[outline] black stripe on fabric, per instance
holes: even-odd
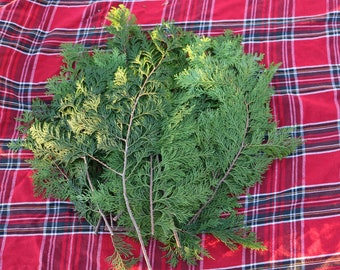
[[[301,269],[305,270],[326,269],[340,269],[340,254],[327,254],[313,257],[305,257],[293,259],[280,260],[276,260],[271,262],[261,262],[249,264],[239,267],[217,268],[220,270],[251,270],[255,269],[258,270],[281,269],[287,270],[288,269],[296,269],[294,270]]]
[[[276,194],[262,194],[256,195],[256,201],[252,201],[250,196],[247,201],[247,226],[261,226],[275,223],[290,222],[296,222],[296,221],[340,215],[340,200],[331,204],[319,203],[324,199],[326,201],[330,195],[334,198],[340,198],[340,183],[321,188],[319,187],[301,187],[295,188]],[[44,202],[32,204],[1,204],[1,220],[4,221],[6,216],[10,216],[12,221],[5,227],[1,221],[0,225],[0,235],[37,234],[60,234],[67,233],[71,231],[80,232],[92,232],[93,228],[85,221],[77,218],[72,203],[62,202]],[[256,207],[256,220],[255,223],[251,208]],[[313,201],[313,199],[319,201],[312,204],[306,204],[302,201]],[[275,203],[275,212],[271,212],[274,208],[270,207]],[[267,208],[271,210],[260,210]],[[30,217],[29,221],[25,217]],[[303,202],[298,204],[295,202]],[[303,209],[299,208],[303,205]]]
[[[330,69],[331,73],[332,82],[332,86],[337,90],[340,90],[340,63],[335,64],[337,65],[332,65]],[[340,50],[340,48],[338,47],[334,47],[339,50]],[[337,53],[340,54],[340,52]],[[340,27],[339,28],[340,30]],[[340,37],[340,34],[339,35]]]
[[[82,40],[83,45],[87,48],[98,47],[104,47],[108,36],[107,32],[103,37],[103,28],[70,29],[52,30],[47,32],[37,29],[23,29],[13,24],[11,27],[7,26],[6,35],[3,35],[1,42],[1,46],[11,48],[18,52],[28,55],[47,54],[59,54],[61,51],[60,44],[65,43],[74,42],[74,40]],[[0,29],[5,27],[8,23],[5,24],[0,21]]]
[[[299,137],[303,138],[303,142],[301,146],[299,146],[293,155],[299,156],[306,154],[315,154],[335,151],[339,150],[340,138],[337,136],[340,125],[340,120],[335,120],[328,122],[323,122],[312,124],[298,125],[294,127],[293,137]],[[317,140],[315,143],[314,137],[317,136]]]
[[[26,170],[30,170],[31,168],[29,164],[25,162],[19,162],[22,160],[18,159],[8,158],[9,159],[3,158],[1,156],[0,161],[0,174],[1,172],[2,171],[6,171],[10,169],[13,169],[14,167],[19,170],[25,169]]]
[[[290,222],[312,219],[320,219],[325,217],[340,216],[340,183],[335,183],[331,185],[314,187],[308,186],[298,187],[275,193],[250,195],[246,198],[241,198],[240,202],[245,208],[244,213],[247,226],[265,226],[271,224]],[[256,218],[254,215],[253,210],[256,209]]]
[[[251,41],[256,41],[262,38],[268,41],[287,39],[295,40],[299,38],[304,39],[304,38],[309,39],[328,35],[329,36],[336,36],[340,31],[340,29],[336,27],[332,27],[325,31],[325,25],[330,21],[340,23],[339,12],[333,12],[328,14],[328,17],[321,15],[318,17],[313,16],[312,18],[307,17],[273,18],[263,18],[240,20],[233,20],[205,21],[200,20],[185,22],[178,21],[174,23],[179,26],[195,32],[218,32],[222,33],[227,29],[238,29],[242,28],[245,34],[244,37],[246,41],[249,41],[249,37],[251,37]],[[305,23],[311,23],[318,26],[315,30],[314,28],[309,29],[307,35],[304,27]],[[153,28],[156,24],[152,24],[141,26],[147,30]],[[292,25],[291,27],[290,31],[287,31],[287,25]],[[251,34],[248,32],[254,32]]]
[[[181,27],[185,27],[187,30],[196,32],[221,34],[227,29],[235,30],[240,28],[244,28],[243,37],[243,42],[246,43],[266,42],[286,40],[308,39],[312,38],[338,36],[340,32],[340,28],[334,27],[327,27],[327,32],[324,26],[329,21],[340,23],[340,15],[335,12],[330,14],[330,17],[322,17],[313,21],[313,24],[320,24],[320,28],[309,30],[307,36],[304,28],[300,29],[298,25],[295,25],[293,30],[287,32],[286,25],[292,23],[297,24],[300,20],[297,18],[259,19],[255,20],[214,22],[206,21],[184,22],[177,22],[176,24]],[[98,41],[91,41],[91,38],[96,39],[101,38],[104,43],[105,39],[101,35],[103,32],[103,28],[69,29],[55,29],[47,32],[40,29],[34,29],[24,28],[16,24],[0,21],[0,29],[6,29],[6,35],[2,41],[2,46],[16,47],[18,51],[31,54],[44,53],[57,53],[61,50],[53,43],[44,44],[43,40],[54,40],[58,42],[66,42],[69,40],[81,39],[82,37],[86,37],[86,42],[85,46],[89,47],[98,45]],[[153,28],[156,24],[152,25],[140,25],[147,30]],[[108,33],[104,31],[104,37],[107,37]],[[15,39],[20,36],[20,40]],[[34,42],[30,43],[33,38]]]
[[[29,204],[31,203],[23,204],[1,204],[0,215],[1,213],[0,226],[0,235],[10,236],[13,235],[36,235],[34,234],[54,235],[72,233],[86,233],[93,232],[94,228],[83,219],[79,218],[76,214],[72,203],[55,201],[53,202],[39,203]],[[8,219],[5,217],[10,217],[10,221],[6,226],[5,221]]]
[[[29,0],[29,2],[37,4],[41,6],[47,7],[48,6],[87,6],[91,4],[95,4],[99,2],[99,3],[104,2],[112,2],[108,0],[101,1],[99,0]]]
[[[273,269],[301,269],[305,270],[326,269],[340,269],[340,254],[329,254],[323,255],[316,257],[300,258],[281,260],[277,260],[274,262],[270,262],[256,263],[242,267],[243,270],[258,269],[264,270]]]
[[[331,89],[333,88],[332,78],[334,78],[334,70],[336,73],[340,69],[338,65],[334,64],[335,65],[300,68],[292,68],[278,69],[277,73],[274,76],[272,84],[274,88],[275,94],[279,95],[290,94],[296,95],[307,94],[315,93]]]

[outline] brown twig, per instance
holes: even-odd
[[[96,226],[95,229],[95,234],[98,234],[100,226],[102,219],[102,217],[100,216]]]
[[[135,117],[135,114],[139,100],[144,94],[145,88],[149,80],[152,75],[157,69],[165,58],[165,54],[164,53],[158,63],[154,67],[145,79],[144,83],[141,87],[139,92],[135,99],[132,107],[126,134],[125,140],[124,157],[123,170],[121,175],[122,179],[123,191],[123,195],[127,210],[136,232],[138,239],[140,243],[142,252],[148,269],[150,270],[152,269],[150,261],[148,256],[140,229],[137,223],[131,208],[127,194],[126,181],[127,183],[127,177],[126,172],[127,174],[128,158],[129,146],[131,131]]]
[[[151,231],[151,235],[153,236],[155,232],[154,223],[154,217],[153,200],[153,158],[151,154],[150,159],[150,177],[149,194],[150,211],[150,215]]]
[[[109,216],[110,214],[110,222],[112,228],[114,225],[113,216],[111,212],[110,212]]]
[[[111,235],[113,235],[115,234],[110,225],[110,224],[105,215],[97,203],[96,206],[105,224]],[[86,176],[89,186],[92,192],[93,191],[95,190],[93,185],[87,168],[86,169]],[[88,167],[88,163],[87,162],[86,157],[83,157],[84,162],[86,167]]]
[[[113,221],[116,222],[117,222],[119,218],[123,213],[123,211],[122,211],[118,213],[113,217]]]
[[[178,234],[175,228],[173,231],[173,232],[177,247],[180,248],[182,247],[180,242]]]
[[[118,175],[121,176],[122,176],[122,173],[119,172],[115,170],[102,161],[90,154],[87,154],[87,156],[88,156],[92,159],[104,166],[106,168]]]

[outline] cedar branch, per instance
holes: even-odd
[[[96,206],[105,224],[111,235],[114,235],[114,233],[110,224],[105,215],[97,203]],[[89,186],[92,192],[93,191],[95,190],[90,177],[89,173],[87,169],[88,165],[86,158],[87,157],[83,157],[84,163],[86,167],[86,176]]]
[[[249,106],[246,102],[245,104],[246,108],[246,116],[247,114],[246,121],[244,131],[244,135],[238,152],[237,152],[228,169],[215,187],[213,192],[211,196],[209,198],[199,209],[195,214],[190,220],[187,225],[189,225],[195,222],[198,218],[204,209],[211,203],[220,187],[225,181],[231,172],[240,156],[243,150],[245,149],[246,145],[245,141],[246,137],[249,127],[249,117],[250,119],[249,112]]]
[[[134,101],[131,111],[125,139],[124,158],[123,171],[121,176],[122,178],[123,191],[123,195],[127,210],[134,227],[137,234],[138,239],[140,243],[142,252],[148,268],[150,270],[152,269],[147,253],[141,232],[139,227],[137,223],[131,208],[127,194],[127,190],[126,185],[127,179],[126,174],[127,172],[128,160],[129,144],[132,126],[135,118],[135,114],[139,100],[144,94],[145,88],[150,78],[155,72],[158,68],[164,59],[166,54],[162,54],[162,56],[158,63],[154,67],[148,75],[140,89],[140,90]]]

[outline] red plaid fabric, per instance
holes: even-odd
[[[214,258],[201,261],[194,269],[340,269],[340,104],[340,0],[282,0],[278,1],[250,0],[138,0],[134,1],[84,0],[15,0],[0,2],[0,270],[29,269],[55,270],[78,269],[85,270],[106,269],[110,266],[104,260],[113,252],[108,232],[102,231],[97,236],[87,223],[77,218],[72,203],[48,199],[35,198],[32,191],[31,170],[24,161],[32,155],[26,151],[15,153],[8,150],[7,143],[18,137],[15,118],[24,111],[29,110],[32,98],[43,97],[47,78],[58,73],[61,62],[59,45],[66,42],[81,43],[88,47],[104,46],[107,36],[104,26],[107,22],[105,16],[111,7],[123,3],[137,16],[139,24],[148,29],[164,20],[173,20],[181,26],[203,35],[220,35],[226,28],[244,36],[244,48],[246,52],[265,53],[264,64],[282,63],[272,83],[275,89],[272,101],[272,112],[279,126],[292,127],[294,135],[303,138],[303,145],[294,153],[281,161],[274,162],[260,184],[249,190],[250,195],[240,197],[243,207],[240,211],[245,214],[245,221],[269,249],[263,252],[256,252],[241,248],[233,253],[209,235],[202,235],[203,242]],[[152,241],[147,247],[154,269],[169,269],[161,251]],[[176,269],[191,269],[181,262]],[[142,262],[134,269],[144,269],[146,265]],[[135,254],[140,254],[137,243]]]

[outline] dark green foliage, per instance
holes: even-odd
[[[20,129],[23,139],[12,143],[12,148],[16,150],[20,146],[34,151],[34,159],[29,162],[36,171],[33,176],[36,194],[72,200],[80,216],[85,217],[94,227],[102,219],[110,230],[115,252],[109,259],[117,268],[123,268],[133,261],[128,246],[114,231],[115,227],[125,228],[127,234],[138,239],[143,250],[151,237],[164,244],[170,264],[175,265],[181,258],[191,264],[210,254],[201,248],[199,234],[204,232],[212,234],[232,249],[236,249],[238,244],[255,249],[265,249],[243,224],[243,217],[237,214],[238,196],[259,181],[271,162],[276,158],[283,158],[296,149],[299,140],[290,138],[287,130],[278,130],[272,119],[269,103],[272,92],[269,84],[277,68],[274,64],[267,69],[260,64],[261,56],[243,53],[241,38],[228,32],[221,36],[212,38],[198,36],[180,29],[169,23],[164,23],[150,32],[144,32],[136,25],[134,16],[124,6],[109,12],[108,19],[113,23],[108,29],[114,36],[109,42],[106,50],[94,50],[90,53],[80,45],[63,45],[64,64],[59,75],[48,81],[48,93],[55,96],[49,105],[39,100],[33,103],[32,112],[23,114]],[[224,213],[230,214],[227,218],[219,218]]]

